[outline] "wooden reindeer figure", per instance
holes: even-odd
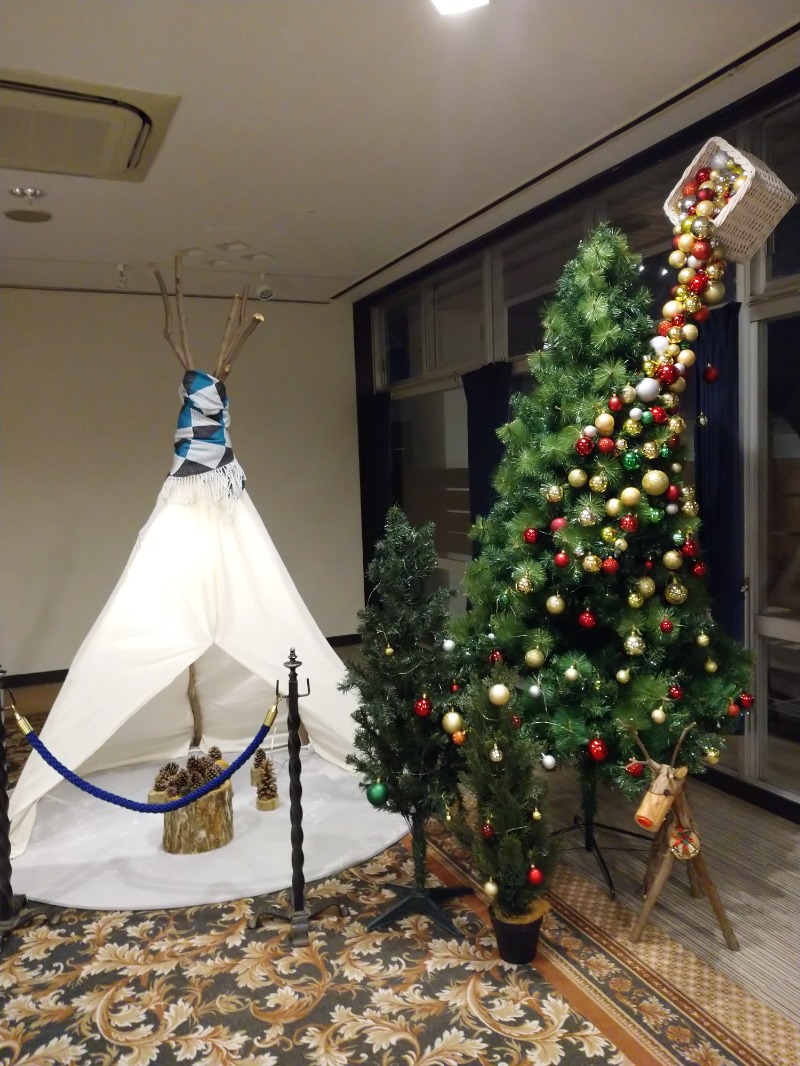
[[[728,947],[738,951],[739,945],[718,893],[700,851],[700,841],[686,792],[688,767],[675,765],[680,749],[687,735],[695,725],[689,725],[682,733],[673,751],[669,764],[660,764],[651,758],[638,735],[634,735],[645,756],[646,764],[653,773],[654,778],[635,815],[637,824],[655,835],[646,869],[643,888],[645,901],[631,932],[631,941],[638,942],[651,912],[669,877],[676,860],[686,861],[692,897],[707,895]]]

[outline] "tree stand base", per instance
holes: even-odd
[[[293,947],[301,947],[309,945],[309,924],[312,919],[329,910],[336,909],[340,917],[347,917],[348,911],[344,904],[333,902],[327,902],[311,910],[305,909],[290,912],[270,905],[254,906],[254,911],[248,922],[249,928],[254,929],[268,921],[281,921],[290,923],[290,942]]]
[[[368,931],[384,928],[409,915],[416,914],[426,916],[452,936],[460,939],[462,935],[439,905],[437,901],[445,901],[458,896],[473,893],[472,889],[466,886],[446,887],[436,887],[424,890],[403,885],[389,885],[388,888],[401,898],[382,914],[370,921],[367,926]]]

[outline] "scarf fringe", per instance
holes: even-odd
[[[180,477],[169,476],[165,481],[159,496],[168,503],[184,506],[190,506],[198,502],[224,503],[231,511],[236,501],[243,493],[246,479],[243,470],[238,461],[234,460],[224,466],[204,473]]]

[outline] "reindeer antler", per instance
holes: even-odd
[[[631,729],[636,742],[644,754],[646,763],[654,772],[657,772],[660,764],[655,761],[649,754],[640,737],[636,729]]]
[[[669,765],[671,769],[674,769],[677,756],[681,748],[688,733],[696,727],[696,723],[693,722],[684,728],[673,751]]]

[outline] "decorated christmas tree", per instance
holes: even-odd
[[[708,309],[700,294],[691,304],[697,314],[685,314],[674,300],[665,307],[665,320],[656,328],[648,313],[651,297],[639,281],[639,257],[631,253],[622,233],[604,224],[583,242],[558,283],[555,298],[544,314],[545,346],[528,359],[535,387],[512,398],[512,420],[499,431],[506,448],[494,480],[500,499],[474,529],[482,551],[467,569],[466,588],[471,605],[461,640],[488,694],[499,681],[511,689],[520,740],[532,735],[542,743],[545,769],[570,761],[578,764],[587,798],[599,774],[632,794],[641,791],[644,764],[640,740],[655,761],[668,763],[676,742],[689,726],[680,757],[692,772],[717,759],[720,745],[752,698],[743,691],[750,674],[749,656],[717,626],[711,614],[695,493],[684,479],[686,422],[679,409],[687,374],[695,359],[692,345]],[[718,278],[724,273],[723,249],[710,243],[701,250]],[[513,744],[507,716],[501,721],[506,744]],[[717,282],[707,300],[721,299],[725,289]],[[473,786],[475,769],[471,762],[467,783]],[[499,767],[512,764],[506,749]]]
[[[443,925],[449,920],[429,902],[442,893],[426,892],[426,825],[432,816],[445,812],[456,795],[460,748],[464,736],[462,716],[452,707],[454,698],[447,604],[453,590],[431,587],[438,566],[432,524],[413,529],[401,509],[394,507],[388,513],[384,537],[377,545],[367,575],[373,588],[365,608],[359,614],[360,656],[348,663],[343,690],[358,690],[354,754],[347,760],[357,769],[370,804],[404,816],[411,830],[416,902],[401,900],[392,916],[412,910],[429,914]]]

